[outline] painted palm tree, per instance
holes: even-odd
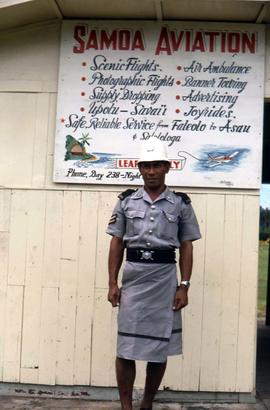
[[[77,140],[83,145],[83,147],[86,145],[88,145],[89,147],[90,143],[88,141],[92,139],[92,137],[89,137],[89,133],[85,134],[82,134],[82,137]]]

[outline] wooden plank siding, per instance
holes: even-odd
[[[200,383],[200,389],[204,391],[215,391],[216,387],[217,371],[218,373],[220,321],[222,313],[221,292],[222,277],[224,273],[223,266],[224,242],[224,195],[210,195],[208,196],[206,216],[207,220],[206,228],[205,267],[205,274],[203,302],[203,308],[201,348]]]
[[[217,377],[217,388],[222,391],[226,388],[230,391],[234,391],[236,380],[237,356],[237,346],[239,317],[238,313],[240,284],[241,260],[243,212],[243,197],[228,195],[225,199],[224,228],[224,246],[223,263],[224,267],[221,284],[222,288],[221,299],[222,297],[222,315],[220,321],[220,339],[219,362],[219,367]]]
[[[185,310],[184,315],[183,344],[183,363],[181,389],[186,390],[192,390],[196,391],[200,390],[200,371],[202,327],[204,286],[205,268],[204,270],[206,235],[206,216],[207,194],[194,194],[192,197],[192,202],[195,209],[201,232],[202,238],[194,244],[194,257],[192,279],[192,286],[189,291],[189,304]]]
[[[4,357],[4,342],[6,331],[6,325],[5,321],[6,317],[7,287],[8,281],[8,261],[9,239],[10,210],[11,192],[10,190],[0,190],[0,327],[1,331],[0,344],[0,376],[1,380],[3,379]]]
[[[116,336],[116,320],[117,310],[111,308],[107,301],[107,257],[109,238],[105,233],[106,225],[116,199],[117,192],[93,192],[77,190],[68,191],[29,189],[1,189],[0,194],[1,222],[0,227],[1,251],[1,311],[0,376],[3,381],[50,384],[115,386],[114,363]],[[178,390],[195,391],[252,391],[254,384],[254,372],[256,312],[257,243],[254,239],[258,232],[258,198],[252,195],[190,192],[201,228],[203,238],[194,244],[194,265],[192,283],[189,296],[190,302],[183,315],[183,356],[169,359],[168,370],[163,381],[163,386]],[[140,364],[136,382],[138,388],[143,386],[144,365]]]
[[[239,315],[238,334],[237,357],[237,370],[236,391],[248,391],[250,385],[254,385],[255,377],[255,362],[256,356],[254,352],[256,348],[256,325],[257,327],[256,314],[257,287],[258,281],[257,277],[258,255],[258,236],[259,214],[259,208],[257,198],[250,196],[246,196],[244,201],[243,212],[241,262],[240,292],[239,293]]]

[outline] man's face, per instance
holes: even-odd
[[[157,189],[163,186],[165,182],[165,177],[169,170],[170,166],[171,165],[167,162],[163,161],[155,161],[151,162],[141,162],[139,165],[139,170],[143,178],[146,187],[150,189]]]

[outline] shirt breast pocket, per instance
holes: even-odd
[[[162,211],[161,218],[159,226],[159,234],[161,238],[168,239],[176,239],[178,235],[178,216],[176,215],[171,214],[166,211]]]
[[[126,211],[126,234],[129,236],[133,236],[141,234],[143,229],[143,223],[145,215],[145,211],[133,210],[128,210],[130,211]]]

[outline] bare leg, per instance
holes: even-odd
[[[165,372],[166,368],[167,362],[161,363],[148,362],[147,366],[146,375],[146,379],[143,399],[141,405],[141,409],[150,410],[152,409],[152,404],[157,391],[159,387]]]
[[[133,388],[136,372],[135,361],[131,360],[122,359],[117,357],[116,360],[116,373],[117,381],[119,392],[121,404],[121,410],[132,410],[132,398]]]

